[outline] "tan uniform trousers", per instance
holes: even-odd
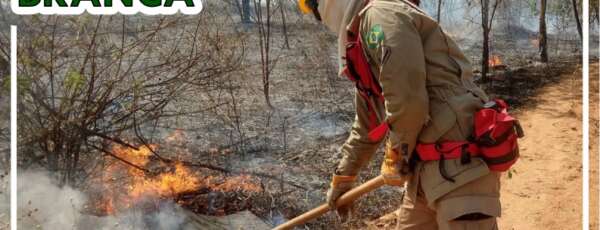
[[[408,184],[405,196],[399,212],[397,230],[404,230],[498,230],[496,218],[500,216],[499,201],[500,179],[500,173],[492,172],[485,176],[481,177],[462,186],[441,197],[433,203],[428,202],[419,181],[419,177],[414,177]],[[463,220],[459,217],[473,212],[478,213],[483,215],[475,219]],[[476,202],[483,205],[473,209],[471,203]]]

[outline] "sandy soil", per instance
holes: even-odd
[[[599,117],[600,113],[599,108],[599,96],[600,98],[599,89],[599,64],[597,59],[590,67],[590,230],[596,230],[600,229],[599,222],[600,218],[599,205],[600,203],[599,198],[600,194],[598,188],[600,182],[599,179],[599,155],[600,153],[598,148],[599,136]]]
[[[539,229],[557,230],[572,229],[581,229],[581,130],[581,72],[579,67],[574,73],[562,77],[558,84],[551,84],[544,88],[540,92],[534,99],[538,102],[528,108],[524,108],[518,116],[526,132],[526,137],[520,141],[521,151],[521,159],[515,166],[511,178],[508,173],[502,176],[502,193],[503,215],[500,219],[500,229],[520,230]]]

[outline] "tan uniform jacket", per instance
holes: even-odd
[[[374,99],[380,119],[384,119],[392,126],[388,138],[389,144],[399,152],[405,151],[412,153],[417,143],[433,143],[446,140],[466,140],[471,133],[473,125],[472,116],[488,99],[485,93],[472,82],[472,66],[456,44],[441,28],[438,23],[415,6],[403,0],[373,0],[360,14],[362,18],[360,31],[371,66],[382,87],[385,103]],[[416,175],[430,204],[449,192],[474,180],[489,174],[489,170],[481,159],[475,158],[470,164],[462,165],[459,160],[446,160],[447,173],[455,179],[455,183],[450,182],[441,177],[437,161],[419,164]],[[336,172],[343,175],[356,175],[361,167],[367,163],[380,144],[369,140],[367,135],[369,123],[366,103],[357,93],[356,100],[356,117],[350,136],[342,148],[343,158]]]

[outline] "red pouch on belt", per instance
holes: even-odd
[[[517,161],[519,154],[517,139],[524,136],[523,131],[518,121],[513,117],[509,115],[507,111],[508,107],[506,103],[499,99],[484,104],[484,108],[475,113],[474,120],[474,141],[479,146],[481,156],[492,171],[506,171]]]

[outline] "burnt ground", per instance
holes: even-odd
[[[250,63],[234,80],[243,86],[237,93],[244,96],[238,98],[240,128],[235,128],[237,124],[226,122],[231,112],[224,109],[199,117],[192,117],[184,122],[163,122],[155,136],[162,137],[177,129],[185,132],[187,140],[185,145],[189,150],[192,161],[222,167],[230,171],[265,174],[271,177],[258,176],[257,182],[264,188],[264,193],[218,198],[216,203],[220,203],[227,212],[218,214],[229,214],[248,209],[270,224],[275,225],[323,203],[332,171],[341,157],[337,151],[347,136],[354,116],[352,85],[345,79],[336,76],[335,39],[325,32],[317,25],[298,24],[292,26],[290,37],[302,36],[300,31],[317,31],[301,40],[290,39],[290,49],[283,48],[283,44],[275,45],[279,60],[271,78],[271,98],[275,110],[265,105],[261,89],[262,84],[258,75],[259,60],[250,57]],[[535,54],[512,57],[508,51],[503,58],[506,68],[494,71],[492,77],[477,81],[492,96],[506,99],[518,113],[543,102],[537,95],[546,87],[558,84],[577,69],[577,55],[551,56],[551,64],[541,64],[535,61]],[[356,203],[356,212],[353,219],[346,223],[340,223],[336,216],[330,213],[311,222],[308,226],[313,229],[339,228],[346,229],[364,228],[371,221],[394,211],[400,205],[402,191],[396,188],[386,187],[369,194]],[[382,154],[381,149],[360,176],[362,182],[378,175]],[[194,95],[197,99],[185,102],[195,106],[203,104],[203,95]],[[478,50],[467,50],[468,56],[475,57]],[[211,214],[210,209],[194,209],[200,213]],[[220,174],[217,169],[202,172]],[[248,44],[254,44],[256,38],[249,38]],[[245,202],[236,202],[239,197]]]
[[[210,110],[203,114],[162,120],[157,129],[148,128],[144,130],[153,143],[164,143],[164,139],[177,129],[185,133],[184,141],[180,145],[181,149],[165,147],[160,149],[160,153],[166,156],[195,163],[191,168],[201,177],[218,176],[225,178],[241,174],[252,174],[256,184],[263,190],[259,193],[239,191],[227,193],[219,193],[206,188],[172,198],[182,206],[197,213],[217,216],[231,214],[243,210],[249,210],[274,226],[323,202],[331,174],[340,157],[338,149],[345,139],[354,116],[353,87],[347,80],[336,76],[335,39],[331,34],[326,33],[323,27],[290,13],[289,26],[290,49],[284,48],[281,35],[282,27],[276,24],[273,29],[273,57],[277,59],[271,79],[271,97],[274,109],[267,107],[263,98],[257,37],[249,36],[247,40],[247,56],[239,71],[231,75],[237,108],[225,107]],[[531,41],[534,33],[524,28],[517,28],[504,35],[496,35],[493,40],[492,55],[499,55],[508,69],[495,71],[493,77],[482,79],[478,81],[491,95],[506,99],[520,115],[545,101],[540,96],[546,88],[560,84],[577,69],[579,46],[572,41],[564,41],[562,37],[550,41],[552,63],[548,65],[537,64],[537,51]],[[394,211],[399,205],[402,192],[398,189],[386,187],[369,194],[356,203],[355,218],[344,224],[340,223],[334,215],[328,214],[308,224],[309,229],[364,229],[371,221]],[[231,102],[228,95],[222,89],[209,92],[190,92],[187,98],[178,101],[174,107],[208,108],[213,106],[214,100]],[[382,154],[380,150],[361,175],[362,182],[378,175]],[[478,63],[481,46],[475,44],[460,44],[474,63]],[[592,147],[592,153],[598,152],[597,137]],[[598,182],[597,171],[592,171],[592,182]],[[592,128],[592,138],[598,134],[597,125]],[[391,226],[390,222],[378,222],[380,227]],[[591,91],[598,91],[597,80],[595,86]],[[0,215],[0,230],[3,222]],[[582,119],[576,113],[571,115]],[[0,144],[0,153],[4,148]],[[592,116],[597,123],[597,116]]]
[[[190,92],[172,106],[184,108],[211,108],[216,101],[224,101],[237,106],[226,106],[210,109],[202,114],[161,120],[155,128],[149,127],[142,130],[153,143],[164,144],[166,137],[177,130],[184,133],[183,141],[175,148],[163,148],[159,150],[163,156],[195,163],[191,168],[202,178],[211,175],[229,177],[241,174],[254,175],[254,183],[261,187],[261,193],[248,193],[241,191],[229,193],[220,193],[204,189],[172,198],[188,209],[198,213],[212,215],[225,215],[248,209],[271,225],[277,225],[322,203],[331,175],[341,156],[338,150],[346,138],[354,116],[353,85],[344,78],[337,77],[336,39],[321,26],[301,19],[290,19],[289,31],[290,47],[286,48],[281,37],[273,40],[273,66],[270,97],[274,108],[266,106],[262,89],[258,38],[252,35],[247,36],[247,55],[240,69],[229,77],[232,90],[230,95],[222,89],[211,91]],[[572,73],[577,67],[577,57],[571,45],[557,48],[560,52],[551,53],[551,60],[559,60],[546,65],[537,63],[534,49],[517,49],[509,43],[496,40],[495,54],[500,55],[507,69],[496,71],[491,78],[480,79],[479,83],[492,95],[506,99],[519,112],[542,102],[537,96],[544,87],[560,84],[566,73]],[[356,213],[348,223],[341,223],[331,212],[307,225],[312,229],[363,229],[371,221],[396,210],[401,201],[402,191],[397,188],[385,187],[363,197],[356,205]],[[362,182],[378,175],[383,153],[381,149],[360,176]],[[467,49],[467,55],[477,64],[480,50],[476,46]],[[281,35],[282,26],[274,25],[273,34]],[[531,46],[528,40],[518,42],[523,46]]]

